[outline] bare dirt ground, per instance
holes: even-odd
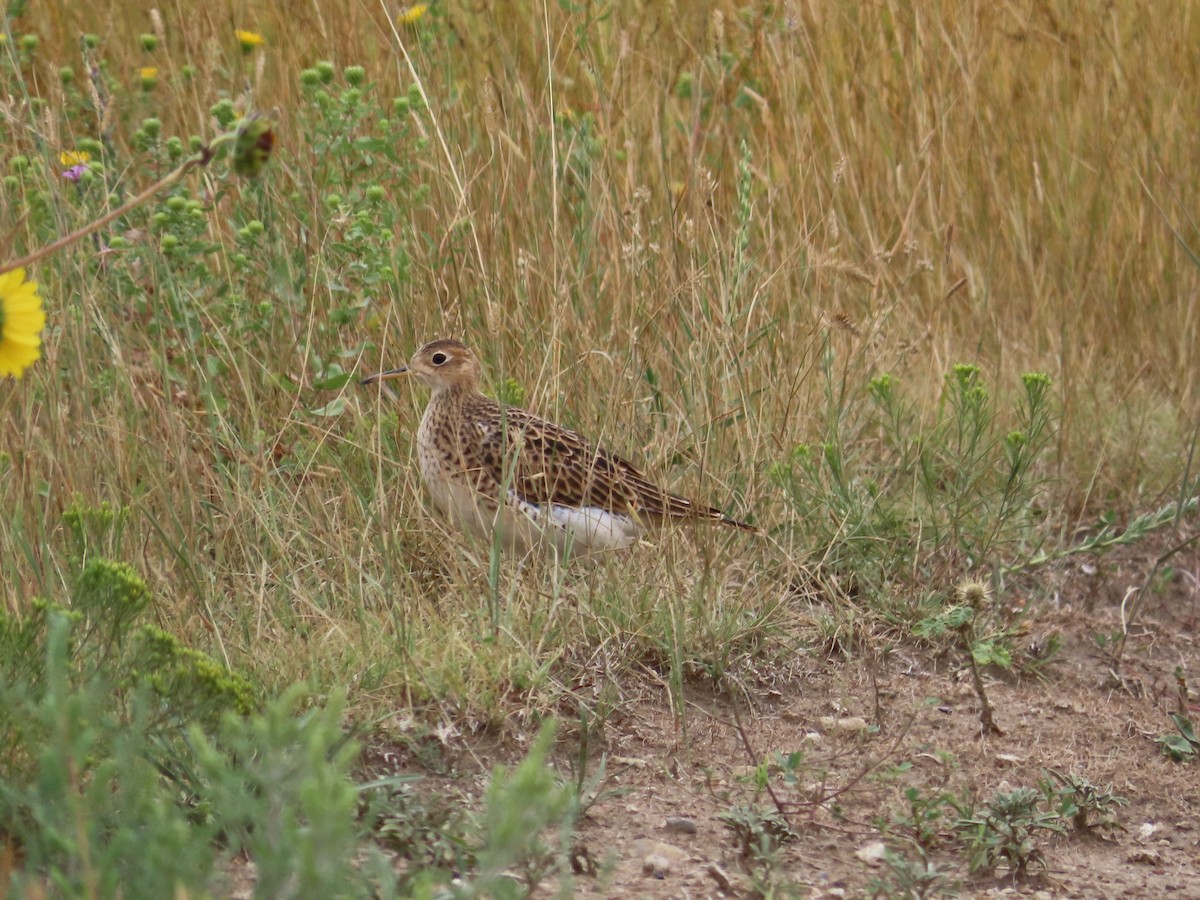
[[[772,798],[753,789],[753,763],[775,753],[804,752],[795,785],[772,777],[772,786],[798,836],[781,849],[775,882],[792,882],[804,897],[864,897],[881,870],[859,854],[882,837],[874,823],[902,810],[902,789],[913,784],[927,794],[943,789],[981,801],[999,790],[1036,785],[1046,768],[1075,773],[1128,799],[1128,805],[1114,810],[1120,828],[1044,839],[1045,868],[1026,878],[971,876],[961,849],[950,842],[934,856],[952,874],[959,897],[1111,898],[1116,897],[1200,897],[1200,765],[1168,760],[1153,738],[1172,729],[1169,713],[1180,710],[1177,667],[1194,676],[1200,668],[1195,626],[1200,615],[1200,556],[1172,560],[1176,568],[1147,599],[1120,666],[1099,649],[1095,635],[1121,629],[1121,602],[1148,574],[1154,555],[1142,552],[1085,566],[1076,561],[1055,574],[1055,600],[1032,614],[1031,642],[1057,632],[1063,647],[1039,678],[983,673],[1000,735],[981,735],[979,707],[969,673],[959,662],[900,651],[874,663],[813,655],[797,659],[793,671],[773,683],[747,684],[749,700],[738,707],[698,686],[687,687],[686,734],[664,691],[647,688],[646,697],[606,723],[606,789],[620,792],[593,805],[578,825],[577,856],[595,871],[575,878],[576,897],[751,897],[749,866],[719,815],[740,801],[772,808]],[[454,764],[460,775],[443,783],[461,789],[473,763],[513,762],[520,754],[494,745],[467,747]],[[667,825],[671,818],[690,819],[695,833]],[[1189,713],[1194,722],[1200,713],[1192,690]]]

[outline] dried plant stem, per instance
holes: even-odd
[[[739,709],[738,699],[735,692],[730,692],[731,706],[734,717],[735,726],[745,750],[752,765],[758,765],[758,757],[741,720]],[[770,797],[776,809],[788,824],[788,828],[793,827],[784,805],[776,794],[771,785],[768,778],[764,784],[765,790]]]
[[[972,650],[972,642],[973,628],[967,627],[960,632],[964,652],[971,672],[974,690],[980,702],[980,711],[979,718],[983,736],[991,735],[1003,736],[1004,732],[994,723],[993,710],[986,693],[985,686]]]

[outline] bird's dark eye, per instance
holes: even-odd
[[[431,360],[433,364],[439,366],[445,363],[448,357],[445,353],[438,352],[432,355]]]

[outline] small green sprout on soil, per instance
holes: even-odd
[[[933,851],[946,842],[952,826],[957,818],[957,809],[954,796],[945,790],[926,793],[916,786],[908,786],[904,792],[905,806],[886,820],[880,819],[876,823],[881,830],[911,844],[926,853]]]
[[[906,900],[923,900],[927,898],[948,897],[957,895],[957,882],[952,879],[947,872],[922,854],[908,855],[889,849],[882,858],[883,874],[871,880],[868,888],[870,898],[881,900],[893,900],[900,897]]]
[[[733,834],[740,858],[749,865],[754,896],[791,896],[796,887],[786,878],[781,851],[783,844],[797,837],[784,815],[776,809],[748,803],[737,803],[717,816],[724,826]]]
[[[957,807],[954,796],[949,791],[937,790],[927,793],[914,785],[904,790],[904,805],[888,819],[877,819],[875,825],[887,839],[889,846],[882,859],[884,870],[869,886],[870,896],[881,898],[926,898],[952,895],[956,884],[948,872],[934,861],[932,854],[953,838],[952,828],[957,818]]]

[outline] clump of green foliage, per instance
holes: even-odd
[[[1070,827],[1077,833],[1087,833],[1097,829],[1120,827],[1115,818],[1115,808],[1128,805],[1128,799],[1115,793],[1111,784],[1102,787],[1093,783],[1080,773],[1064,773],[1048,768],[1040,787],[1048,802],[1061,818],[1070,823]]]
[[[142,622],[153,602],[150,588],[131,566],[95,553],[108,546],[127,511],[75,502],[65,516],[79,566],[66,603],[38,600],[27,617],[0,616],[0,761],[7,775],[0,783],[0,838],[20,849],[21,866],[10,874],[10,885],[19,891],[52,890],[68,896],[170,896],[180,891],[227,893],[232,861],[239,855],[253,862],[257,896],[404,896],[447,880],[447,871],[473,870],[475,895],[518,896],[523,890],[506,874],[517,866],[529,890],[552,872],[568,873],[567,848],[578,801],[571,785],[562,785],[544,763],[553,732],[547,728],[525,761],[510,772],[497,769],[479,818],[468,821],[460,810],[426,815],[422,826],[406,815],[419,806],[408,792],[379,794],[380,785],[358,785],[351,775],[359,747],[343,728],[344,692],[318,700],[313,689],[300,684],[261,704],[249,681],[155,625]],[[415,861],[414,873],[401,880],[382,848],[388,846]]]
[[[1057,811],[1042,808],[1043,794],[1034,788],[1018,788],[996,794],[984,804],[983,808],[959,819],[955,826],[967,842],[970,870],[991,872],[1004,865],[1016,876],[1024,876],[1033,863],[1045,867],[1045,860],[1040,839],[1044,833],[1062,833],[1066,830]]]
[[[223,715],[246,716],[258,705],[250,682],[144,619],[153,600],[148,586],[131,566],[93,553],[95,546],[107,543],[128,512],[75,502],[63,516],[74,539],[78,569],[71,579],[67,602],[37,600],[26,616],[0,615],[0,754],[6,775],[0,790],[0,814],[8,838],[21,848],[30,878],[45,878],[70,894],[111,893],[119,886],[138,895],[154,895],[176,878],[191,884],[211,866],[211,850],[199,851],[213,833],[195,834],[187,811],[176,802],[182,784],[169,785],[163,774],[178,775],[186,728],[214,729]],[[143,830],[160,837],[141,847]]]
[[[1200,758],[1200,738],[1190,717],[1181,713],[1172,713],[1171,718],[1176,728],[1176,732],[1169,732],[1159,736],[1154,739],[1172,760],[1179,762],[1191,761]]]
[[[1012,402],[997,403],[976,365],[958,364],[945,376],[936,410],[925,415],[892,374],[879,374],[857,393],[834,381],[831,354],[825,359],[826,392],[823,441],[795,446],[788,459],[772,468],[771,477],[784,491],[794,511],[793,526],[804,532],[798,542],[814,547],[827,582],[872,617],[941,649],[963,644],[971,668],[994,665],[1009,669],[1016,661],[1012,638],[1021,631],[1020,611],[991,600],[1005,573],[1029,562],[1047,538],[1041,500],[1046,484],[1045,457],[1054,433],[1056,417],[1050,379],[1042,373],[1026,373]],[[964,600],[963,584],[972,584],[971,601]]]
[[[724,827],[731,832],[740,858],[747,864],[754,889],[759,896],[788,896],[796,887],[787,876],[785,864],[782,854],[783,845],[797,836],[787,819],[778,809],[760,804],[743,802],[734,804],[717,815]]]
[[[1025,876],[1033,864],[1045,869],[1044,838],[1051,834],[1086,833],[1097,827],[1117,827],[1113,809],[1127,803],[1126,799],[1114,793],[1110,786],[1101,789],[1079,774],[1065,774],[1049,771],[1036,788],[1022,787],[997,793],[976,810],[964,808],[954,826],[959,836],[967,845],[970,869],[974,872],[993,872],[1003,866],[1016,876]]]
[[[931,575],[978,570],[1030,555],[1039,544],[1036,527],[1041,519],[1037,498],[1044,481],[1038,466],[1053,434],[1054,416],[1049,377],[1037,372],[1022,376],[1023,392],[1010,410],[998,410],[977,366],[960,364],[948,376],[933,421],[925,422],[915,401],[904,395],[898,378],[885,373],[872,379],[866,392],[871,402],[868,412],[856,412],[860,398],[828,388],[823,442],[796,446],[787,460],[772,470],[774,480],[784,489],[812,545],[822,549],[823,565],[875,597],[895,583],[928,579]],[[1002,425],[1012,418],[1015,428]]]

